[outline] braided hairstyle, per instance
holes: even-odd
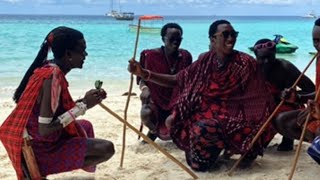
[[[62,26],[56,28],[49,32],[42,44],[40,49],[35,59],[25,74],[14,94],[13,99],[17,104],[19,100],[27,85],[28,81],[30,77],[33,73],[35,69],[40,67],[46,62],[48,54],[48,52],[51,48],[55,61],[58,61],[62,59],[62,58],[65,54],[66,50],[73,50],[77,45],[79,40],[84,39],[84,38],[83,34],[79,31],[68,27]]]

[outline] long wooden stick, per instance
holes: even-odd
[[[143,123],[141,122],[139,130],[139,132],[143,132]],[[139,141],[141,136],[139,135],[138,135],[138,139]]]
[[[290,174],[289,175],[288,180],[291,180],[293,177],[297,164],[301,149],[303,140],[304,140],[305,134],[307,127],[309,121],[311,117],[311,113],[308,114],[303,127],[302,134],[301,132],[299,143],[295,153],[295,158],[294,158]],[[318,88],[316,95],[314,99],[316,101],[318,100],[320,93],[320,88]]]
[[[175,158],[170,154],[167,152],[157,144],[154,142],[152,140],[142,133],[137,129],[125,120],[123,119],[118,115],[108,108],[108,107],[101,103],[99,103],[100,106],[109,113],[127,126],[131,129],[136,133],[141,136],[144,140],[153,146],[162,153],[168,158],[171,160],[184,170],[195,179],[198,179],[198,177],[188,168]]]
[[[126,122],[127,118],[127,113],[129,105],[131,95],[132,91],[133,81],[133,75],[131,72],[130,78],[130,82],[128,94],[125,108],[124,113],[124,119]],[[124,157],[126,142],[126,124],[123,124],[123,131],[122,148],[120,164],[121,169],[123,166]],[[134,51],[133,57],[133,61],[134,61],[136,56],[138,43],[140,30],[141,19],[139,17],[137,32]]]
[[[235,169],[243,159],[245,156],[253,146],[254,144],[258,139],[269,123],[270,123],[274,116],[277,112],[279,108],[283,105],[284,101],[283,99],[277,106],[273,112],[266,121],[261,127],[255,136],[250,144],[248,151],[247,151],[240,157],[229,171],[228,174],[230,176],[232,176]],[[292,88],[294,88],[298,83],[307,70],[310,66],[314,60],[318,55],[320,53],[317,53],[310,61],[303,71],[302,71],[300,75],[291,87]]]

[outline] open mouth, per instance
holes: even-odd
[[[227,42],[225,45],[226,47],[230,49],[231,48],[232,50],[233,46],[234,48],[235,42]]]

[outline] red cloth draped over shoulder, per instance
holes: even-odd
[[[203,53],[197,61],[177,75],[178,84],[180,92],[174,111],[175,117],[171,126],[171,137],[178,147],[186,151],[190,149],[190,135],[189,131],[193,123],[203,120],[202,118],[217,120],[222,128],[224,144],[219,147],[226,148],[226,146],[235,153],[242,153],[246,152],[254,136],[265,121],[266,121],[274,107],[273,99],[266,86],[261,74],[257,69],[256,61],[250,56],[241,52],[235,51],[227,64],[225,65],[224,70],[219,70],[217,60],[217,55],[213,52]],[[270,125],[258,140],[257,149],[261,155],[262,147],[265,143],[271,140],[275,134]]]
[[[35,70],[33,75],[29,79],[29,81],[20,99],[12,113],[9,115],[0,128],[0,139],[5,147],[14,167],[17,174],[18,179],[23,179],[23,174],[21,164],[21,160],[23,140],[23,131],[32,112],[45,79],[48,79],[54,76],[53,86],[60,85],[61,90],[62,94],[58,97],[52,97],[57,99],[62,98],[63,104],[64,109],[68,110],[75,106],[75,103],[72,99],[67,88],[68,88],[68,84],[62,71],[56,66],[44,65],[44,66]],[[73,133],[78,134],[84,135],[73,128],[80,127],[74,123],[69,128]],[[52,96],[58,92],[51,91]],[[52,106],[56,106],[53,102]]]
[[[165,74],[170,74],[170,67],[171,67],[168,63],[162,46],[161,48],[154,49],[150,49],[142,51],[140,55],[140,63],[142,67],[150,70],[153,72]],[[173,88],[169,88],[161,86],[151,82],[146,81],[146,85],[149,87],[151,94],[151,98],[154,103],[158,106],[165,110],[170,110],[172,107],[172,103],[177,96],[177,92]],[[192,56],[188,51],[183,49],[179,49],[178,59],[175,60],[178,62],[171,62],[172,64],[176,63],[175,68],[175,74],[188,66],[192,63]],[[137,84],[142,78],[137,77]]]

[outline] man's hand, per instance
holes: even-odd
[[[280,97],[281,95],[281,99],[285,100],[285,102],[294,103],[296,103],[298,99],[297,97],[297,93],[295,89],[293,88],[286,89],[288,88],[286,88],[283,92],[282,90]]]
[[[308,105],[307,109],[308,107],[310,114],[311,112],[311,117],[312,117],[318,120],[320,119],[320,109],[319,105],[316,101],[312,100],[308,100]]]
[[[140,64],[136,61],[134,59],[130,59],[132,60],[129,60],[128,71],[131,73],[144,79],[147,79],[149,75],[148,71],[142,68]]]
[[[93,107],[99,103],[108,96],[107,95],[107,94],[104,89],[92,89],[90,90],[86,93],[84,99],[83,97],[83,102],[86,104],[88,109]]]

